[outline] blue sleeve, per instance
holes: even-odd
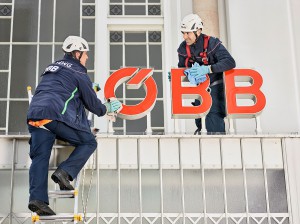
[[[179,68],[183,68],[186,67],[185,64],[186,57],[186,53],[184,49],[185,49],[184,44],[183,42],[182,42],[177,50],[178,54],[178,66]]]
[[[90,111],[98,116],[104,116],[106,113],[106,106],[102,103],[100,99],[98,99],[96,94],[92,86],[92,82],[91,81],[87,75],[83,75],[81,74],[79,79],[78,86],[80,88],[78,88],[81,99],[86,109]]]
[[[235,61],[233,58],[227,50],[221,43],[217,38],[218,41],[214,46],[211,51],[212,54],[214,59],[215,63],[211,65],[211,68],[214,73],[222,72],[235,68],[236,64],[235,65]]]

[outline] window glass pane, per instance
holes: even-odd
[[[205,179],[205,190],[207,210],[208,213],[223,213],[224,211],[224,192],[222,174],[222,170],[214,170],[210,169],[212,170],[206,170],[204,171]]]
[[[123,127],[123,119],[121,119],[118,117],[117,117],[115,122],[113,122],[113,127]]]
[[[263,170],[248,170],[246,171],[247,183],[247,190],[249,205],[249,212],[256,213],[265,213],[266,211],[266,201],[265,192],[264,179]]]
[[[144,15],[146,14],[145,10],[145,6],[141,5],[125,5],[125,15]]]
[[[13,1],[11,0],[0,0],[0,3],[11,3]]]
[[[156,127],[164,127],[164,111],[163,102],[161,101],[156,101],[155,105],[152,110],[151,113],[151,126]]]
[[[143,134],[145,132],[147,127],[147,123],[146,116],[145,117],[135,120],[126,120],[126,134]],[[132,101],[126,100],[126,105],[135,105],[139,103],[141,101]]]
[[[146,42],[146,32],[140,32],[142,33],[136,32],[133,33],[127,32],[125,34],[125,41],[128,42]]]
[[[123,36],[122,31],[111,31],[110,34],[110,42],[122,42]]]
[[[9,45],[0,45],[0,70],[8,70],[9,66]]]
[[[160,3],[160,0],[148,0],[148,3]]]
[[[150,67],[155,69],[156,70],[161,70],[162,68],[162,49],[161,45],[149,45],[149,55]]]
[[[149,31],[149,42],[161,42],[161,32],[159,31]]]
[[[182,212],[181,190],[180,177],[180,171],[178,170],[163,170],[162,174],[163,184],[163,194],[164,206],[163,211],[166,213],[175,213]],[[182,222],[177,222],[180,223]]]
[[[15,1],[14,21],[13,36],[13,41],[16,42],[36,42],[37,40],[37,36],[38,14],[38,0],[23,0],[21,1]]]
[[[161,6],[159,5],[149,5],[148,8],[148,15],[161,15]]]
[[[10,42],[10,32],[11,20],[7,19],[0,19],[0,25],[1,29],[0,36],[0,42]]]
[[[12,14],[12,6],[10,5],[0,5],[0,16],[11,16]]]
[[[10,102],[9,115],[9,123],[8,132],[11,134],[15,134],[20,132],[23,133],[28,133],[26,121],[27,114],[26,112],[28,108],[28,101],[24,101],[20,102],[16,101],[12,101]],[[25,88],[22,90],[27,94],[25,90],[27,89]]]
[[[95,0],[83,0],[83,3],[95,3]]]
[[[226,183],[227,201],[228,205],[227,203],[228,212],[233,213],[241,213],[246,212],[246,208],[245,193],[244,188],[243,171],[241,170],[226,170],[225,174],[226,176]]]
[[[94,72],[88,72],[88,74],[87,72],[88,76],[93,83],[94,81]],[[100,92],[102,89],[102,88],[101,84],[99,84],[101,89]]]
[[[111,170],[100,170],[99,173],[99,177],[101,180],[99,183],[99,201],[100,199],[99,207],[100,211],[104,213],[114,213],[118,212],[118,172],[119,171],[110,169]]]
[[[162,73],[160,72],[154,72],[152,76],[154,79],[156,83],[158,91],[157,97],[160,98],[164,97],[163,96],[163,88],[162,77]]]
[[[122,15],[122,6],[120,5],[110,5],[110,15]]]
[[[89,44],[88,60],[87,60],[86,64],[86,68],[89,70],[94,70],[94,56],[95,54],[94,45]]]
[[[145,3],[145,0],[125,0],[125,3]]]
[[[270,212],[273,213],[283,213],[288,212],[287,198],[285,180],[284,174],[284,170],[267,170],[268,184],[268,190],[270,205]]]
[[[53,36],[53,1],[41,1],[41,9],[40,28],[40,41],[45,42],[52,42]]]
[[[95,40],[95,20],[93,19],[84,19],[82,22],[82,37],[88,42],[94,42]]]
[[[121,98],[123,98],[123,88],[124,84],[120,84],[122,85],[119,85],[115,91],[116,97],[120,99]]]
[[[120,69],[120,68],[123,64],[122,58],[123,53],[123,49],[122,45],[110,45],[110,69],[112,70],[116,70]]]
[[[7,102],[5,101],[0,101],[0,127],[5,127],[6,125],[6,116]]]
[[[127,89],[126,87],[126,98],[145,98],[146,93],[145,92],[143,84],[139,89]]]
[[[36,70],[36,46],[28,45],[14,45],[12,51],[12,60],[11,81],[11,85],[10,96],[13,98],[28,98],[26,89],[28,85],[35,86]],[[22,111],[21,109],[17,111]]]
[[[8,73],[0,73],[0,98],[6,98],[7,96],[8,79]]]
[[[146,52],[146,45],[126,45],[125,48],[125,66],[132,66],[143,67],[147,67]]]
[[[121,3],[123,1],[121,0],[110,0],[110,3]]]
[[[93,5],[83,5],[82,8],[82,16],[95,16],[95,6]]]
[[[121,204],[120,209],[122,213],[134,213],[139,212],[139,187],[138,170],[134,169],[136,170],[121,170],[120,190],[120,194],[121,200],[120,198]]]
[[[55,34],[55,41],[58,42],[63,42],[66,37],[70,35],[72,35],[79,36],[80,16],[80,0],[57,0],[56,5],[56,19],[55,23],[56,27]],[[73,12],[69,15],[66,15],[66,12]]]
[[[48,46],[42,45],[40,46],[39,55],[39,72],[38,76],[39,82],[41,79],[41,75],[44,71],[47,66],[52,63],[52,46]]]
[[[183,178],[184,184],[184,188],[185,208],[187,213],[201,213],[204,211],[203,202],[203,197],[202,192],[203,194],[202,183],[202,179],[201,170],[184,170]]]
[[[160,183],[159,170],[142,170],[141,176],[142,190],[142,204],[143,212],[154,213],[158,213],[161,211],[160,207]]]

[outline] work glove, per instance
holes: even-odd
[[[116,99],[114,98],[110,98],[112,99],[107,99],[109,100],[105,103],[103,104],[105,105],[107,110],[107,114],[114,113],[118,113],[122,108],[122,103]]]
[[[210,69],[209,66],[203,66],[205,65],[200,66],[197,62],[195,63],[194,63],[193,67],[190,68],[185,70],[184,72],[185,74],[188,78],[190,82],[190,83],[198,85],[198,84],[202,83],[207,79],[206,74],[210,73]]]
[[[97,92],[101,90],[99,83],[98,85],[98,83],[94,83],[93,81],[92,86],[96,93]]]
[[[171,72],[168,72],[168,79],[170,83],[171,80]]]

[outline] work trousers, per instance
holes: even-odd
[[[208,135],[209,134],[225,134],[225,126],[224,119],[226,115],[225,108],[225,101],[224,88],[223,83],[221,83],[214,86],[210,87],[210,94],[212,98],[212,105],[209,112],[206,116],[205,119],[205,123]],[[201,118],[197,119],[195,119],[195,123],[197,127],[198,131],[201,131],[202,125]],[[195,100],[194,105],[196,106],[200,105],[200,101],[199,100]]]
[[[30,147],[30,157],[32,161],[29,172],[30,196],[29,200],[39,200],[49,204],[48,193],[48,171],[51,152],[55,139],[59,139],[68,142],[75,147],[75,148],[68,158],[57,167],[67,172],[72,180],[77,177],[78,174],[97,147],[97,143],[93,134],[88,132],[81,131],[74,129],[59,121],[52,121],[44,126],[49,130],[28,125],[28,127],[31,137],[29,141]]]

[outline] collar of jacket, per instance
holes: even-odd
[[[191,47],[195,48],[199,49],[197,48],[203,49],[204,39],[204,34],[201,33],[199,37],[196,42],[191,45]]]

